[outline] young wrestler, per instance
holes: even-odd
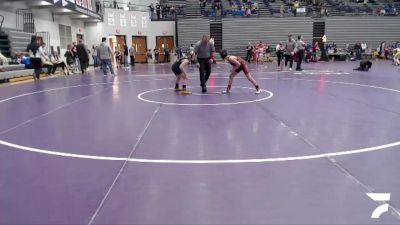
[[[257,83],[251,75],[246,61],[238,56],[234,56],[228,55],[228,53],[225,49],[220,52],[222,59],[226,61],[233,66],[232,70],[230,71],[231,73],[229,78],[229,82],[227,88],[223,93],[230,93],[234,77],[240,72],[243,71],[248,80],[255,86],[256,90],[255,94],[259,94],[261,93],[261,89],[259,87]]]
[[[187,75],[185,69],[184,71],[184,67],[188,65],[192,59],[192,56],[189,54],[188,56],[180,59],[174,63],[173,64],[171,68],[176,77],[175,91],[183,91],[180,93],[185,94],[191,94],[191,92],[186,89],[187,81]],[[181,90],[179,86],[180,82],[182,83],[182,88]]]

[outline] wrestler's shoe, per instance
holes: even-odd
[[[176,92],[179,92],[183,90],[183,89],[179,87],[174,89]]]
[[[192,92],[186,89],[183,89],[181,92],[182,95],[191,95],[192,93]]]

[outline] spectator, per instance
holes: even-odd
[[[300,6],[300,3],[297,1],[296,0],[293,4],[293,14],[295,18],[297,15],[297,10]]]
[[[129,50],[130,58],[131,66],[135,66],[135,58],[136,50],[134,45],[132,45]]]
[[[152,2],[150,6],[149,5],[150,19],[153,19],[154,9],[155,11],[154,5]]]
[[[321,52],[319,47],[319,43],[317,42],[315,42],[312,49],[313,56],[313,60],[314,62],[318,62],[319,61],[321,56]]]
[[[176,52],[178,59],[181,59],[183,56],[182,48],[178,46],[176,49]]]
[[[249,42],[246,48],[247,52],[246,57],[247,62],[249,62],[250,64],[252,56],[254,48],[250,42]]]
[[[288,35],[288,40],[285,44],[285,67],[290,69],[289,70],[291,71],[293,66],[293,60],[294,52],[296,44],[295,40],[292,37],[292,35]],[[287,67],[288,65],[288,61],[289,63],[289,67]]]
[[[169,57],[170,59],[170,51],[168,47],[166,46],[164,49],[164,63],[168,63],[170,61]]]
[[[280,17],[284,17],[285,12],[285,8],[283,3],[280,8]]]
[[[52,75],[53,66],[48,55],[45,50],[46,48],[46,44],[43,42],[41,46],[40,46],[38,51],[40,55],[42,62],[42,67],[47,69],[47,74],[49,77],[53,77],[54,75],[53,73]]]
[[[152,53],[151,54],[151,49],[148,49],[146,56],[147,56],[147,63],[150,63],[151,64],[153,60]]]
[[[362,43],[361,44],[361,49],[362,53],[365,53],[368,47],[366,43],[364,42]]]
[[[7,65],[8,63],[8,61],[6,57],[0,52],[0,65]]]
[[[382,42],[381,43],[378,50],[380,51],[378,51],[380,58],[384,58],[385,56],[385,54],[386,42],[384,41]]]
[[[81,69],[82,74],[85,74],[89,64],[89,52],[84,44],[82,39],[79,39],[78,44],[76,47],[77,55],[78,58],[80,63]]]
[[[66,60],[67,66],[69,67],[68,70],[68,75],[70,71],[69,70],[74,67],[75,60],[75,56],[73,52],[72,51],[73,46],[70,43],[67,47],[67,50],[65,54],[64,55],[64,56]]]
[[[356,56],[356,60],[361,60],[362,56],[361,52],[362,48],[361,47],[361,43],[357,43],[354,45],[354,49]]]
[[[304,60],[305,50],[306,45],[304,41],[303,42],[302,37],[300,34],[298,37],[298,40],[296,44],[296,50],[298,54],[298,58],[299,56],[297,63],[296,71],[302,71],[301,65],[303,60]]]
[[[53,65],[52,75],[53,73],[54,75],[57,69],[57,68],[61,67],[63,71],[63,74],[66,75],[66,74],[69,75],[69,71],[67,69],[67,73],[65,72],[66,66],[65,62],[59,57],[58,52],[54,51],[53,52],[50,56],[50,60]]]
[[[124,65],[125,67],[129,67],[128,61],[129,55],[129,50],[126,44],[124,46]]]
[[[283,64],[282,60],[284,55],[284,50],[285,48],[282,42],[279,42],[276,47],[277,61],[278,70],[282,70],[283,68]]]
[[[95,68],[99,66],[99,61],[97,55],[97,48],[94,44],[92,47],[92,52],[93,64]]]
[[[115,57],[117,65],[117,69],[118,69],[122,67],[123,55],[120,50],[119,45],[118,46],[115,51]]]
[[[153,52],[154,52],[154,56],[155,60],[154,61],[155,63],[159,63],[159,59],[160,53],[158,49],[154,49]]]
[[[101,11],[101,0],[97,0],[95,1],[96,9],[96,13],[100,13]]]
[[[386,11],[383,7],[380,11],[380,16],[385,16],[386,12]]]
[[[101,61],[101,65],[103,70],[104,76],[106,76],[108,72],[108,68],[110,69],[111,73],[113,76],[115,75],[111,61],[112,57],[112,52],[111,48],[107,45],[106,40],[107,40],[104,36],[102,39],[102,43],[98,46],[97,51],[99,60]]]
[[[156,8],[157,20],[160,20],[161,16],[161,10],[162,10],[160,5],[157,3]]]

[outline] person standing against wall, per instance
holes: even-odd
[[[134,45],[132,45],[129,50],[130,58],[130,60],[131,66],[135,66],[135,58],[136,50]]]
[[[168,63],[170,61],[169,57],[170,59],[170,51],[167,45],[164,49],[164,63]]]
[[[209,36],[205,35],[204,35],[201,40],[197,42],[195,46],[194,51],[197,56],[198,62],[199,63],[200,81],[203,93],[207,93],[206,83],[208,80],[210,76],[211,72],[211,59],[212,57],[215,53],[215,47],[211,42],[210,44],[210,40]]]
[[[127,45],[125,43],[124,48],[124,67],[129,67],[128,61],[129,55],[129,50]]]
[[[92,52],[93,64],[95,68],[99,66],[99,61],[97,55],[97,48],[94,44],[92,47]]]

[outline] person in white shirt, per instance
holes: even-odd
[[[93,64],[95,68],[99,66],[99,60],[97,54],[98,56],[97,52],[97,48],[94,44],[92,47],[92,52]]]
[[[46,47],[46,44],[44,43],[42,43],[38,50],[38,52],[42,60],[42,67],[47,69],[47,73],[49,77],[53,77],[55,75],[51,72],[53,71],[53,65],[50,60],[50,59],[45,51]]]
[[[283,68],[283,64],[282,60],[284,57],[284,53],[285,47],[282,42],[279,42],[276,47],[277,61],[278,65],[278,69],[282,70]]]
[[[364,53],[368,47],[366,43],[364,41],[361,45],[362,52]]]

